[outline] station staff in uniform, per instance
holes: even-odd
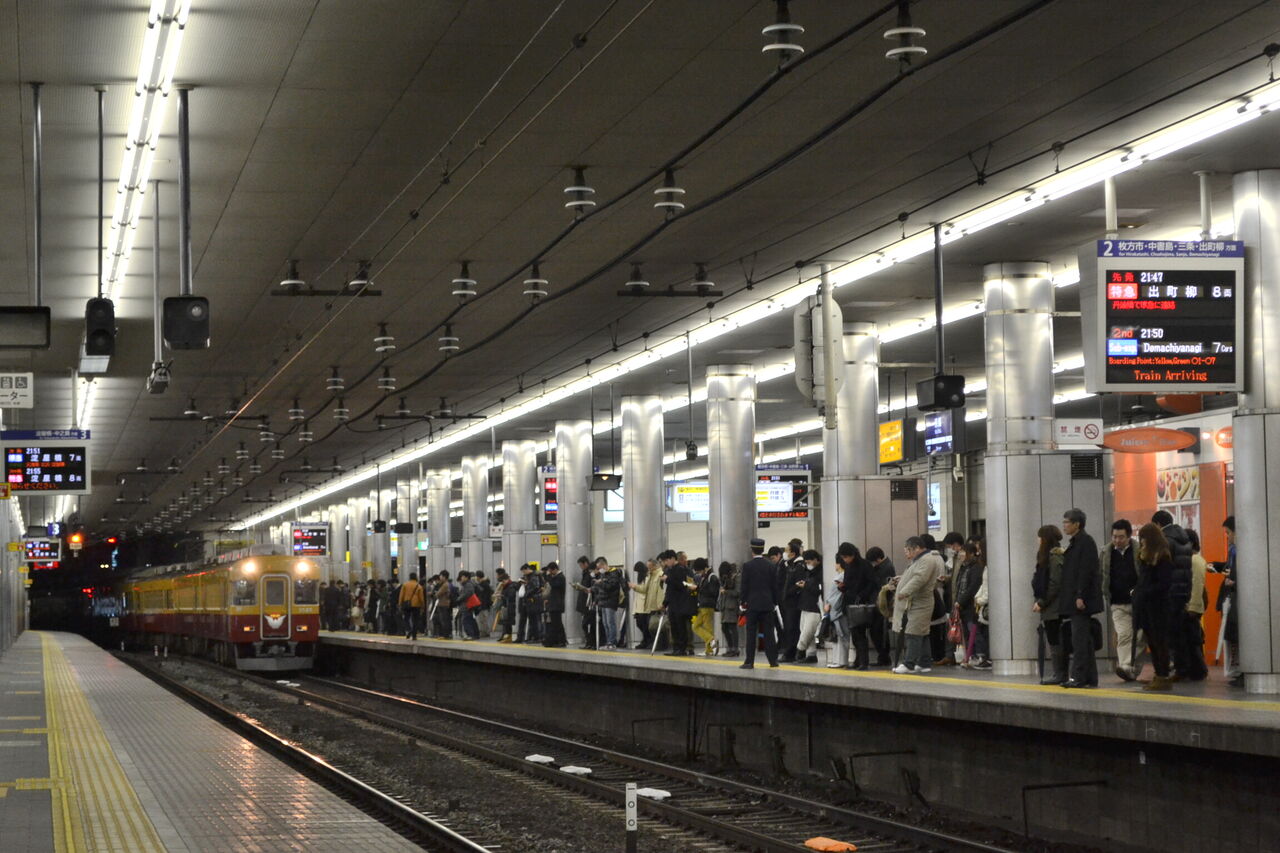
[[[750,542],[752,558],[744,564],[741,570],[740,592],[741,608],[746,613],[745,638],[746,660],[739,668],[753,669],[756,649],[756,637],[758,632],[763,633],[766,655],[772,668],[778,666],[777,640],[774,633],[775,613],[778,603],[778,594],[775,565],[763,556],[765,541],[754,537]]]

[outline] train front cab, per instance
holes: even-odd
[[[318,568],[313,562],[289,557],[250,557],[234,563],[231,569],[232,602],[228,620],[237,669],[259,671],[280,671],[312,668],[319,629]]]

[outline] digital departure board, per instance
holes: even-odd
[[[55,492],[62,494],[88,494],[90,489],[90,471],[87,446],[83,444],[62,443],[16,444],[4,443],[5,480],[13,493]]]
[[[329,523],[292,523],[292,550],[294,555],[300,557],[321,557],[329,555]]]
[[[61,556],[61,540],[54,538],[32,538],[23,540],[24,550],[24,561],[30,563],[59,561]]]
[[[806,470],[763,470],[757,466],[757,518],[765,520],[778,519],[807,519],[809,515],[810,472]],[[763,488],[766,484],[771,484],[767,502]]]
[[[1243,343],[1243,244],[1238,241],[1193,242],[1104,240],[1097,243],[1095,292],[1082,294],[1086,355],[1086,383],[1089,391],[1168,393],[1239,390],[1243,382],[1243,361],[1239,351]]]

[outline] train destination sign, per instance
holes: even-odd
[[[87,445],[68,442],[49,442],[18,444],[6,441],[3,446],[5,465],[5,481],[14,494],[46,492],[64,494],[88,494],[90,490],[90,470]]]
[[[327,556],[329,552],[328,544],[330,528],[329,523],[299,523],[295,522],[292,526],[292,548],[294,556],[303,557],[320,557]]]
[[[30,538],[23,540],[24,550],[24,561],[30,563],[40,563],[58,561],[61,557],[61,540],[54,538]]]
[[[1239,241],[1206,241],[1202,242],[1103,240],[1096,245],[1096,273],[1080,299],[1084,326],[1086,387],[1090,391],[1169,393],[1240,390],[1243,384],[1243,360],[1239,351],[1243,343],[1243,244]]]

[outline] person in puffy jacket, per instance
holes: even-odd
[[[1191,596],[1193,583],[1193,548],[1187,531],[1173,521],[1172,514],[1161,509],[1152,516],[1152,523],[1159,526],[1169,546],[1173,564],[1169,595],[1170,613],[1167,632],[1169,651],[1173,668],[1181,676],[1197,671],[1192,658],[1198,653],[1202,660],[1203,654],[1194,648],[1190,627],[1184,617]]]
[[[706,558],[699,558],[694,561],[696,587],[697,609],[693,622],[693,632],[704,641],[704,656],[714,656],[718,648],[715,638],[715,615],[721,587],[719,577],[712,571]]]
[[[955,580],[955,602],[954,609],[961,621],[964,633],[963,663],[964,668],[982,668],[983,659],[975,656],[978,628],[976,601],[976,594],[982,583],[986,569],[981,561],[977,543],[971,541],[962,544],[963,555]]]
[[[606,561],[602,566],[604,570],[592,589],[595,604],[598,608],[603,635],[601,639],[603,649],[612,650],[617,648],[618,628],[617,615],[623,588],[621,573],[617,567],[609,566]],[[599,566],[605,558],[596,559]]]
[[[838,583],[842,585],[843,596],[842,603],[849,640],[855,654],[854,660],[848,663],[849,668],[864,670],[870,666],[868,632],[872,633],[872,641],[877,624],[882,624],[883,620],[875,606],[878,593],[883,585],[878,579],[876,569],[869,560],[863,558],[856,546],[848,542],[842,542],[837,553],[837,564],[842,570]]]
[[[822,558],[820,553],[812,549],[803,552],[805,573],[799,582],[800,588],[798,600],[801,612],[799,637],[797,643],[797,661],[810,664],[817,664],[816,648],[817,636],[822,617],[821,609],[823,582]]]
[[[1159,525],[1153,522],[1145,525],[1139,530],[1138,569],[1138,584],[1134,591],[1135,625],[1145,633],[1156,676],[1143,689],[1151,691],[1162,691],[1171,689],[1169,650],[1170,623],[1173,612],[1171,604],[1171,592],[1176,571],[1174,558],[1166,538]]]

